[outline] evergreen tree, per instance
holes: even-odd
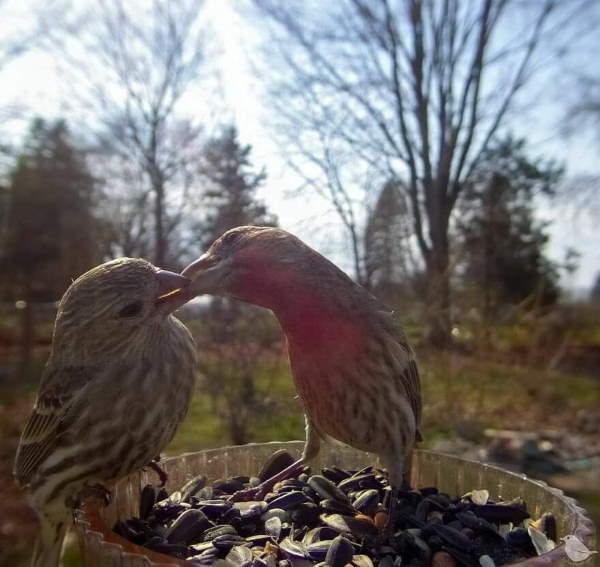
[[[204,243],[209,244],[221,234],[231,228],[244,225],[273,226],[277,224],[276,217],[268,212],[265,205],[256,200],[256,192],[266,179],[265,169],[258,172],[254,171],[250,162],[250,155],[253,148],[249,145],[240,145],[237,130],[233,125],[223,129],[221,135],[210,141],[205,147],[203,173],[209,183],[209,187],[205,192],[205,201],[210,212],[205,222]]]
[[[480,291],[483,317],[487,320],[508,304],[517,304],[529,298],[533,299],[535,305],[546,305],[555,302],[558,297],[558,267],[545,256],[544,249],[549,237],[546,230],[546,224],[534,218],[534,200],[539,195],[552,195],[563,170],[551,161],[532,160],[526,153],[525,142],[508,137],[487,151],[479,166],[475,180],[466,191],[460,209],[461,214],[458,224],[463,246],[464,262],[462,275],[465,282]]]
[[[389,180],[384,185],[379,194],[375,206],[368,216],[364,240],[366,279],[369,286],[375,294],[391,305],[396,302],[398,293],[405,289],[412,275],[408,263],[410,256],[410,251],[407,245],[412,231],[410,227],[406,203],[404,197],[397,180]]]
[[[5,282],[5,295],[12,299],[28,298],[34,301],[52,301],[58,299],[72,280],[99,261],[95,236],[95,219],[93,213],[95,183],[86,165],[84,153],[73,145],[64,122],[60,121],[50,125],[39,119],[34,121],[23,151],[18,157],[10,177],[7,193],[7,204],[3,258]]]
[[[5,300],[20,300],[23,311],[21,334],[21,375],[25,374],[33,339],[33,303],[55,301],[60,297],[71,281],[100,260],[95,233],[95,221],[93,213],[95,183],[87,168],[84,153],[73,145],[64,122],[60,121],[50,124],[38,119],[33,122],[25,145],[10,175],[5,197],[5,210],[3,216],[1,267],[3,296]]]
[[[590,299],[595,302],[600,302],[600,271],[596,276],[590,295]]]
[[[206,380],[205,389],[213,398],[215,410],[226,425],[232,443],[242,444],[251,440],[251,425],[253,418],[263,412],[269,391],[259,392],[258,379],[272,368],[281,343],[279,331],[273,317],[264,310],[227,298],[212,298],[208,316],[197,339],[203,355],[200,361],[200,369]],[[202,234],[205,247],[229,228],[243,225],[276,226],[276,217],[268,212],[265,206],[256,199],[256,192],[266,178],[265,170],[255,172],[250,162],[251,146],[240,144],[236,128],[231,126],[224,129],[220,136],[210,141],[205,148],[203,172],[209,184],[204,196],[209,211]]]

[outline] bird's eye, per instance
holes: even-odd
[[[223,236],[223,243],[230,245],[234,243],[239,238],[240,234],[239,232],[229,232]]]
[[[137,316],[141,313],[143,306],[142,302],[136,302],[129,304],[122,308],[118,313],[118,318],[125,318]]]

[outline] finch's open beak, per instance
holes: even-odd
[[[161,304],[185,294],[185,292],[190,283],[189,279],[181,275],[165,270],[159,270],[156,272],[156,276],[158,283],[157,304]]]
[[[186,267],[180,274],[192,281],[186,291],[195,295],[218,293],[224,291],[224,286],[227,276],[231,272],[233,263],[231,259],[227,258],[223,259],[218,258],[206,253]]]

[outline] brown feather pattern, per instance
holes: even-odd
[[[156,268],[144,260],[119,259],[93,269],[76,280],[61,299],[55,324],[52,351],[41,380],[37,399],[30,418],[24,429],[15,460],[14,474],[20,484],[27,487],[42,524],[43,547],[38,556],[54,557],[59,541],[47,534],[65,533],[55,528],[69,519],[68,502],[75,500],[83,485],[108,482],[128,474],[148,464],[170,441],[187,410],[192,393],[197,365],[195,344],[187,328],[156,302],[159,287]],[[119,315],[124,306],[141,303],[140,311],[134,316],[126,317]]]

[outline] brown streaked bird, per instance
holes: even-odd
[[[42,376],[38,394],[31,416],[22,434],[15,461],[14,474],[20,485],[28,489],[31,502],[40,519],[41,528],[32,559],[34,567],[55,567],[59,562],[63,538],[70,521],[73,506],[89,495],[107,493],[105,485],[151,463],[172,438],[188,407],[193,388],[197,363],[195,345],[188,329],[170,314],[188,299],[184,291],[189,281],[177,274],[158,269],[143,259],[120,258],[95,267],[75,280],[65,293],[59,305],[55,323],[51,353]]]
[[[306,425],[306,441],[302,459],[267,485],[289,474],[318,454],[321,440],[329,436],[358,449],[377,454],[388,470],[392,487],[397,489],[401,484],[410,452],[416,440],[420,440],[419,425],[421,413],[420,381],[414,355],[395,316],[364,288],[355,282],[331,262],[291,234],[278,228],[245,226],[229,230],[214,242],[205,254],[185,269],[181,274],[192,279],[188,293],[225,295],[271,309],[279,321],[286,337],[293,379],[305,409]]]

